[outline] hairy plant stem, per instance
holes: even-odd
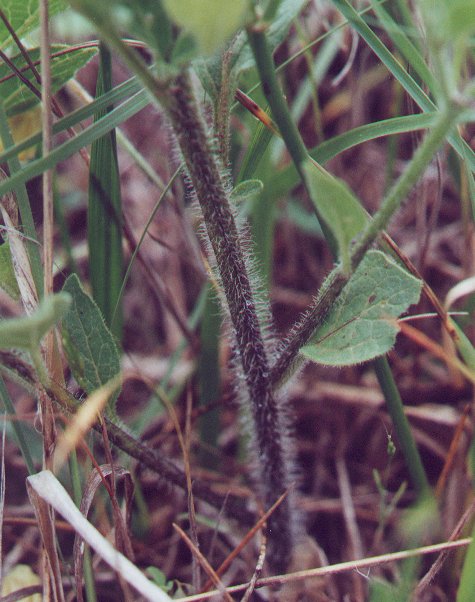
[[[188,73],[182,73],[175,79],[166,96],[165,105],[177,137],[194,188],[202,211],[206,228],[215,257],[236,342],[238,360],[245,381],[250,407],[247,411],[251,412],[254,450],[260,501],[268,508],[291,484],[288,462],[288,442],[282,410],[274,395],[269,375],[269,364],[256,309],[255,298],[250,281],[240,237],[226,191],[226,186],[207,134],[206,128],[194,98],[190,79]],[[285,570],[294,537],[293,520],[290,502],[288,497],[279,507],[268,522],[270,537],[270,560],[275,569]]]
[[[389,221],[453,127],[460,110],[455,104],[449,104],[443,108],[433,129],[427,135],[423,143],[416,152],[407,169],[389,192],[376,215],[368,224],[352,252],[350,260],[351,268],[348,273],[340,266],[336,268],[324,283],[314,303],[280,346],[279,354],[271,369],[271,380],[274,387],[281,385],[297,366],[299,349],[310,339],[317,328],[322,325],[329,311],[368,250],[387,225]],[[254,55],[265,94],[284,141],[304,184],[305,180],[301,168],[308,154],[299,132],[292,119],[277,79],[273,59],[266,39],[264,22],[260,21],[248,28],[248,36]],[[374,369],[386,400],[388,410],[397,432],[399,441],[415,488],[422,499],[430,490],[427,477],[404,411],[402,402],[387,359],[383,357],[374,360]],[[334,255],[336,251],[334,238],[329,228],[324,228],[324,234]]]

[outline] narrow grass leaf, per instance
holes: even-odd
[[[301,349],[302,354],[309,359],[318,363],[335,366],[351,365],[367,361],[384,354],[393,347],[398,330],[395,319],[410,306],[418,301],[422,283],[397,265],[383,253],[378,251],[369,251],[343,291],[336,306],[331,310],[324,325],[316,332],[310,343]]]
[[[272,138],[273,134],[263,123],[259,122],[244,156],[242,164],[236,181],[240,182],[252,177],[254,174]]]
[[[200,397],[200,404],[204,406],[217,400],[220,392],[220,377],[219,344],[222,320],[220,306],[215,292],[209,282],[207,289],[206,303],[201,323],[200,336],[200,351],[198,371]],[[203,415],[199,421],[200,439],[205,445],[200,452],[202,465],[210,469],[216,469],[218,456],[211,453],[210,448],[217,448],[219,428],[220,407],[214,407]]]
[[[15,438],[23,458],[28,471],[30,475],[36,472],[33,460],[33,454],[30,448],[31,437],[29,437],[29,434],[22,421],[17,419],[16,410],[4,381],[0,375],[0,401],[3,406],[3,411],[7,413],[11,418],[11,424]]]
[[[433,94],[436,89],[436,85],[433,74],[428,67],[426,61],[415,45],[409,38],[402,27],[397,23],[383,5],[380,1],[372,0],[373,9],[381,24],[389,35],[395,46],[423,83],[430,89]],[[419,35],[417,31],[414,26],[414,33]]]
[[[242,181],[235,186],[230,195],[231,200],[236,204],[240,204],[244,202],[256,199],[259,196],[263,189],[263,184],[261,180],[255,179],[248,180]]]
[[[73,138],[57,147],[45,157],[31,162],[9,178],[0,183],[0,195],[12,189],[40,174],[45,170],[54,168],[58,163],[68,158],[84,147],[90,144],[99,137],[110,131],[137,113],[150,103],[150,98],[147,90],[142,90],[105,116]],[[5,155],[1,154],[0,159]]]
[[[269,46],[274,50],[283,41],[293,21],[300,13],[307,1],[308,0],[281,0],[266,33]],[[235,66],[237,71],[243,71],[252,68],[254,64],[253,54],[244,34],[241,33],[235,46],[240,49],[236,59]]]
[[[9,242],[7,241],[0,246],[0,286],[13,300],[19,300],[20,296],[20,292],[15,275]]]
[[[74,377],[80,386],[89,394],[107,383],[120,373],[120,359],[116,343],[112,334],[105,324],[101,313],[95,302],[83,289],[76,274],[69,276],[64,285],[63,290],[69,293],[72,298],[71,309],[62,320],[62,332],[64,347],[68,362]],[[118,392],[109,400],[108,411],[112,418],[116,415],[114,405]]]
[[[114,88],[114,89],[93,101],[60,119],[53,124],[53,134],[55,135],[89,118],[103,108],[120,101],[126,97],[136,93],[141,89],[135,77],[134,77],[119,85]],[[42,141],[42,135],[40,131],[39,133],[32,135],[15,145],[3,151],[0,155],[0,162],[5,162],[12,157],[19,156],[22,152],[35,146],[40,146]]]
[[[381,40],[371,29],[347,0],[332,0],[333,3],[365,41],[368,45],[392,74],[424,112],[430,112],[436,109],[435,104],[392,54]],[[447,139],[459,155],[466,158],[470,165],[470,170],[475,171],[475,153],[465,141],[461,137],[459,133],[448,135]]]
[[[309,155],[318,163],[323,164],[344,151],[371,140],[386,136],[411,132],[431,127],[436,119],[436,113],[425,113],[421,114],[392,118],[360,126],[326,141],[309,151]],[[271,192],[277,196],[281,196],[299,183],[300,179],[295,166],[292,164],[275,174],[268,184]]]
[[[119,342],[121,340],[122,326],[122,309],[118,303],[122,282],[122,217],[120,181],[115,133],[112,129],[110,132],[94,141],[91,150],[91,158],[89,180],[88,221],[89,270],[94,300],[98,305],[109,328],[113,325],[113,333]],[[111,54],[105,47],[101,45],[100,54],[100,65],[96,95],[100,96],[111,89]],[[97,120],[103,117],[112,109],[108,107],[95,116]]]

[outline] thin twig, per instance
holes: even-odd
[[[262,535],[259,555],[258,560],[256,564],[254,572],[248,587],[241,601],[242,602],[249,602],[254,591],[256,586],[257,581],[262,572],[264,564],[266,553],[267,543],[267,539],[264,533]]]
[[[345,461],[343,456],[339,455],[336,460],[336,466],[344,519],[352,550],[351,554],[356,561],[364,557],[363,546],[361,536],[358,529],[355,510],[351,493],[351,485]],[[366,599],[363,585],[360,577],[354,573],[353,578],[355,600],[362,602]]]
[[[193,556],[198,562],[217,588],[226,601],[231,602],[233,601],[229,593],[227,593],[224,586],[214,570],[196,545],[191,540],[179,525],[173,522],[173,526],[190,550]]]
[[[447,550],[448,551],[458,548],[467,546],[472,542],[472,538],[470,537],[454,541],[442,543],[368,558],[357,561],[352,561],[340,563],[334,565],[270,577],[262,578],[257,581],[256,587],[276,586],[295,581],[320,576],[336,574],[378,566],[398,561]],[[176,599],[175,602],[196,602],[214,597],[221,592],[215,591],[208,592]],[[245,583],[227,588],[226,591],[230,594],[246,590],[249,584]]]
[[[279,498],[260,518],[253,527],[249,530],[236,548],[229,554],[216,571],[216,574],[219,576],[223,574],[242,550],[260,529],[262,529],[265,523],[275,510],[283,501],[289,492],[284,492]],[[208,581],[202,591],[206,591],[210,588],[212,583]]]
[[[52,148],[52,121],[51,100],[52,96],[51,89],[52,84],[51,69],[49,24],[48,1],[42,0],[40,4],[41,40],[40,56],[41,60],[41,71],[42,75],[41,82],[42,120],[42,151],[44,156],[48,155]],[[43,258],[44,280],[44,295],[53,293],[53,225],[54,221],[53,204],[53,191],[52,170],[48,169],[43,174]],[[46,358],[46,364],[51,374],[52,346],[53,338],[50,336]]]

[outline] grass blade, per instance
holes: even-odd
[[[109,92],[67,115],[53,124],[53,133],[54,135],[73,127],[82,121],[91,117],[97,112],[110,105],[121,101],[128,96],[136,94],[141,88],[135,77],[132,77]],[[42,138],[41,132],[36,134],[15,145],[4,150],[0,155],[0,162],[4,162],[30,148],[41,144]]]
[[[93,296],[99,307],[108,326],[113,326],[112,331],[119,342],[121,340],[122,326],[122,309],[118,302],[122,283],[122,217],[120,183],[115,133],[113,129],[104,136],[95,140],[92,146],[89,180],[88,224],[89,270]],[[103,92],[111,90],[111,56],[109,50],[100,45],[100,66],[97,85],[97,96],[101,96]],[[97,120],[106,115],[112,108],[106,108],[96,115]]]
[[[349,22],[354,29],[358,32],[368,45],[392,74],[424,112],[428,112],[432,111],[436,108],[435,104],[395,58],[381,40],[371,29],[347,0],[333,0],[333,3]],[[475,171],[475,154],[466,142],[456,132],[447,137],[449,142],[456,151],[460,155],[469,162],[471,171]]]
[[[0,184],[0,195],[12,189],[40,174],[47,169],[51,169],[60,162],[68,158],[84,147],[90,144],[100,137],[106,134],[147,106],[151,102],[147,91],[142,90],[131,98],[87,128],[75,137],[55,148],[51,153],[24,166],[20,172],[16,173]]]
[[[12,418],[11,423],[19,448],[25,462],[27,468],[30,475],[34,474],[36,471],[28,443],[28,435],[23,426],[22,422],[16,419],[16,414],[15,407],[11,399],[2,377],[0,375],[0,399],[2,402],[5,410]]]
[[[16,194],[16,198],[21,218],[24,233],[28,238],[25,243],[30,263],[31,270],[38,295],[42,297],[43,291],[43,273],[39,245],[37,242],[37,236],[25,183],[21,178],[24,170],[21,166],[17,157],[12,157],[8,163],[11,175],[9,178],[0,182],[0,187],[7,182],[11,181],[12,177],[16,177],[20,180],[15,185],[10,187],[9,190],[14,190]],[[0,137],[5,148],[13,146],[13,139],[8,124],[6,113],[2,103],[0,103]],[[4,195],[6,190],[0,193],[0,195]]]

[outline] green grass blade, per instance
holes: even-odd
[[[424,112],[430,112],[435,110],[436,106],[428,96],[396,59],[380,39],[371,29],[347,0],[332,0],[333,3],[365,41],[391,73],[403,87]],[[471,171],[475,171],[475,153],[461,137],[460,135],[455,133],[448,136],[448,141],[457,152],[469,162]]]
[[[421,80],[434,93],[436,86],[433,75],[429,69],[424,58],[414,44],[399,25],[380,2],[373,0],[372,3],[373,9],[378,18],[380,23],[384,28],[390,37],[394,45]]]
[[[23,167],[21,171],[15,174],[0,184],[0,195],[15,188],[46,170],[54,168],[59,162],[68,158],[98,138],[106,134],[137,113],[150,103],[150,98],[147,91],[142,90],[131,98],[76,136],[57,147],[45,157],[36,160]]]
[[[436,120],[436,113],[425,113],[421,114],[392,118],[382,121],[363,125],[346,132],[326,141],[309,151],[309,155],[316,161],[322,165],[342,152],[363,143],[380,137],[410,132],[430,128]],[[273,176],[269,183],[269,192],[280,197],[299,183],[300,178],[294,165],[290,165]]]
[[[256,126],[253,136],[243,159],[239,173],[236,179],[235,185],[241,182],[252,178],[268,146],[273,134],[265,125],[260,122]]]
[[[273,237],[275,221],[275,201],[278,197],[272,194],[266,184],[257,197],[251,201],[249,218],[251,223],[254,246],[258,259],[257,268],[261,276],[261,280],[266,289],[270,286],[271,270],[271,262],[273,246]],[[244,157],[236,183],[251,179],[258,170],[260,174],[266,174],[266,182],[271,179],[267,174],[272,173],[271,162],[268,149],[273,133],[259,121],[250,144]]]
[[[201,344],[198,371],[200,397],[200,404],[205,406],[210,403],[214,402],[219,398],[221,377],[220,379],[219,345],[222,321],[220,305],[211,284],[208,284],[206,302],[201,324],[200,340]],[[200,441],[205,444],[200,453],[202,465],[210,469],[216,469],[218,456],[212,453],[211,449],[217,449],[217,443],[219,432],[220,416],[219,407],[215,406],[204,414],[199,421]]]
[[[0,375],[0,400],[4,406],[4,410],[10,415],[12,428],[17,441],[18,446],[25,462],[29,474],[35,474],[36,471],[28,443],[28,435],[23,426],[22,422],[16,419],[16,414],[15,407],[11,399],[2,377]]]
[[[19,181],[5,191],[0,192],[0,196],[9,190],[14,190],[16,194],[16,198],[19,210],[24,233],[29,238],[25,240],[26,247],[28,254],[32,274],[38,294],[41,297],[43,293],[43,274],[39,244],[37,244],[37,235],[32,214],[28,195],[25,184],[25,180],[21,179],[25,169],[20,164],[19,159],[12,156],[8,163],[10,171],[10,178],[0,182],[0,187],[7,182],[11,182],[12,178],[18,177]],[[0,137],[3,143],[4,149],[13,146],[13,140],[8,123],[6,113],[2,103],[0,101]]]
[[[390,415],[410,474],[413,482],[418,492],[420,498],[430,494],[430,486],[413,436],[411,432],[409,423],[403,411],[404,406],[397,387],[387,359],[386,357],[374,359],[375,372],[384,395],[386,406]]]
[[[100,309],[108,326],[114,325],[112,331],[118,341],[122,339],[122,312],[119,300],[122,282],[122,212],[120,188],[120,178],[118,164],[115,132],[112,130],[104,136],[95,140],[92,145],[89,178],[88,221],[89,273],[94,298]],[[100,50],[100,66],[97,85],[97,96],[101,96],[103,92],[111,90],[111,52],[101,45]],[[112,108],[107,108],[97,114],[97,120],[108,114]]]
[[[161,203],[182,170],[182,166],[179,166],[170,179],[153,208],[143,230],[139,240],[135,248],[131,257],[122,281],[120,290],[116,302],[112,317],[112,325],[114,325],[117,308],[121,302],[131,270],[149,227],[152,222]]]
[[[68,128],[73,127],[84,120],[89,118],[109,105],[117,103],[127,97],[135,94],[141,90],[141,86],[135,77],[133,77],[113,89],[90,103],[70,113],[53,124],[53,134],[57,134],[64,131]],[[41,145],[42,137],[41,131],[0,153],[0,163],[5,162],[12,157],[20,155],[19,153],[35,146]]]
[[[67,223],[65,218],[63,204],[59,198],[57,191],[55,191],[54,198],[54,211],[55,221],[59,230],[59,234],[66,257],[67,263],[67,268],[69,273],[79,273],[77,267],[76,261],[74,257],[73,249]]]

